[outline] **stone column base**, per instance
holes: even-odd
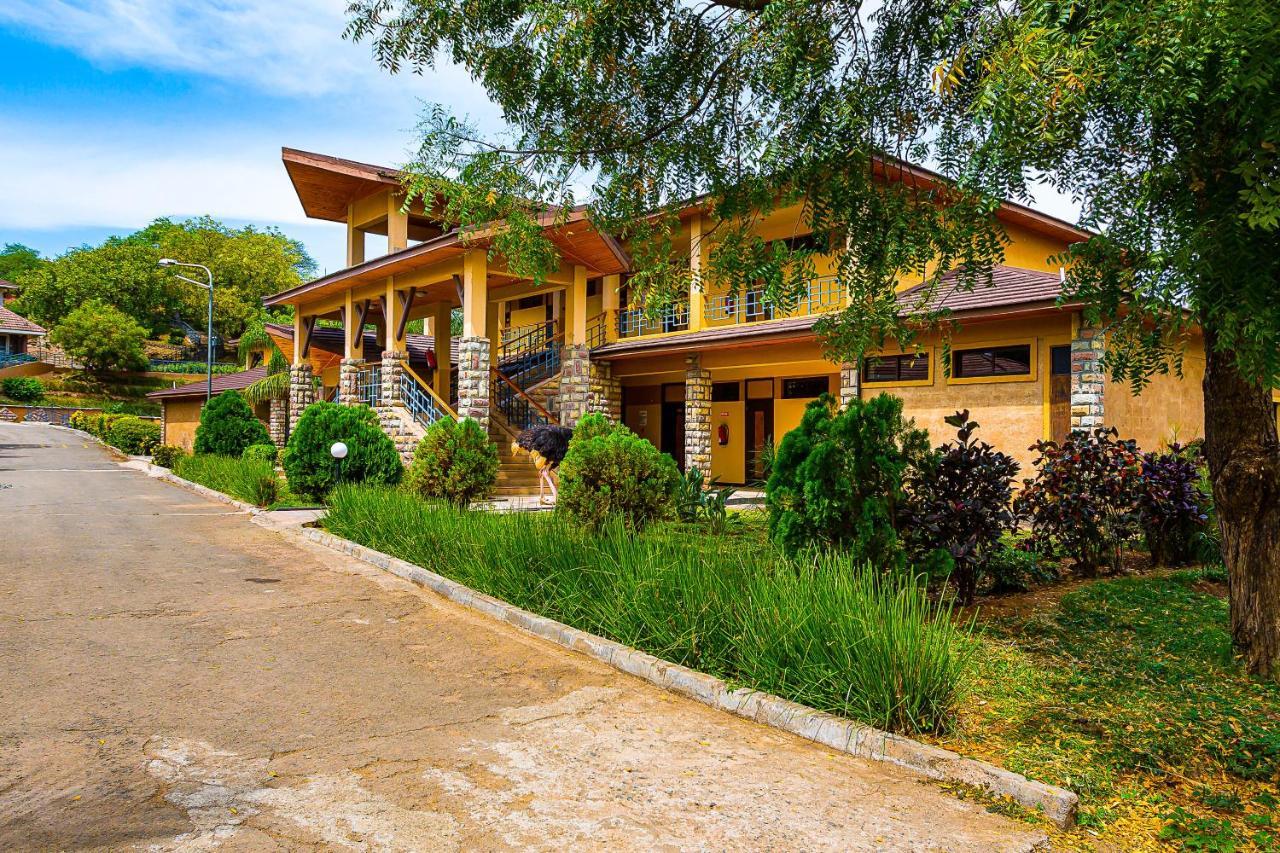
[[[310,363],[305,362],[293,365],[290,370],[289,424],[289,432],[292,433],[306,408],[316,401],[316,395],[313,372]]]
[[[566,345],[563,350],[561,364],[561,376],[558,397],[558,412],[562,425],[569,427],[575,427],[578,421],[586,414],[593,411],[591,403],[591,366],[588,345]]]
[[[841,365],[839,377],[840,378],[839,399],[841,408],[845,407],[853,400],[860,396],[860,373],[858,364],[845,363]]]
[[[458,414],[460,418],[470,417],[476,420],[487,430],[489,425],[491,404],[490,389],[491,343],[487,337],[464,337],[459,339],[458,384]]]
[[[694,354],[686,358],[685,398],[685,441],[684,466],[686,473],[696,468],[702,471],[707,482],[711,479],[711,391],[712,385],[710,371],[700,368],[700,355]]]
[[[381,371],[381,391],[379,400],[381,406],[399,405],[401,401],[401,383],[404,364],[408,358],[408,353],[391,350],[382,352]]]
[[[1071,343],[1070,431],[1094,429],[1103,426],[1105,418],[1104,403],[1104,378],[1101,360],[1105,350],[1105,341],[1101,330],[1081,324]]]
[[[344,405],[356,405],[361,403],[359,384],[362,371],[366,363],[363,359],[350,359],[344,358],[340,363],[338,402]]]
[[[276,397],[269,400],[269,433],[273,444],[279,447],[284,447],[287,442],[289,429],[288,416],[289,407],[287,397]]]

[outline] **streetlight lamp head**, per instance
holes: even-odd
[[[331,447],[330,452],[335,459],[340,460],[346,457],[348,453],[348,448],[346,444],[340,441],[334,443]]]
[[[165,267],[173,266],[179,264],[176,260],[169,258],[162,258],[157,261],[158,266]]]

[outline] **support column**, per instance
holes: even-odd
[[[288,413],[290,434],[295,430],[298,422],[306,408],[316,401],[312,367],[308,361],[294,362],[290,370],[290,391]]]
[[[490,372],[492,353],[488,324],[489,316],[487,284],[487,256],[483,249],[468,250],[464,257],[463,272],[463,336],[459,342],[458,397],[458,413],[460,417],[473,417],[487,430],[489,424],[490,404]]]
[[[451,373],[452,365],[451,342],[451,303],[441,302],[434,306],[434,315],[428,318],[433,321],[434,349],[437,365],[435,378],[435,390],[442,400],[449,401],[451,397]]]
[[[404,363],[408,357],[408,352],[397,350],[386,350],[381,355],[381,376],[380,405],[385,406],[401,405],[401,379]]]
[[[348,203],[347,230],[347,263],[349,267],[363,263],[365,259],[365,233],[354,225],[355,216],[354,205]]]
[[[686,358],[685,399],[685,453],[684,468],[686,472],[696,468],[701,470],[707,482],[711,477],[711,372],[702,368],[699,355],[693,354]]]
[[[575,427],[582,416],[592,411],[591,402],[591,369],[588,345],[584,344],[568,344],[564,347],[561,364],[561,375],[558,394],[558,412],[562,425],[569,427]]]
[[[1086,325],[1081,315],[1076,315],[1073,319],[1074,332],[1071,347],[1070,431],[1093,429],[1104,425],[1104,377],[1101,360],[1106,348],[1103,332],[1095,327]]]
[[[860,373],[858,364],[850,363],[843,363],[840,369],[840,377],[839,400],[841,408],[846,407],[852,400],[860,397]]]
[[[605,314],[605,343],[615,342],[618,338],[618,312],[620,305],[621,275],[607,275],[603,277],[602,288],[602,308]]]
[[[387,214],[388,254],[407,248],[408,242],[408,215],[399,208],[404,197],[395,192],[388,192],[387,197]]]
[[[365,359],[345,358],[340,361],[338,403],[345,405],[356,405],[361,403],[359,384],[362,372],[366,364]]]
[[[704,244],[703,220],[701,214],[695,214],[690,221],[690,266],[689,319],[688,328],[692,333],[705,328],[705,291],[704,282],[706,254]]]
[[[279,447],[284,447],[287,442],[289,429],[288,418],[289,407],[287,397],[274,397],[269,400],[269,433],[272,443]]]
[[[614,423],[622,423],[622,397],[620,381],[612,377],[611,366],[608,362],[589,362],[590,394],[589,411],[604,414]]]

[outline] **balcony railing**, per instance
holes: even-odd
[[[0,369],[22,364],[36,361],[36,356],[26,353],[0,353]]]
[[[825,313],[840,307],[843,300],[843,293],[838,280],[834,275],[811,280],[791,311],[785,312],[778,306],[770,302],[761,291],[747,291],[743,293],[722,295],[708,298],[705,311],[707,319],[713,322],[729,321],[729,325],[759,322],[787,316],[811,316]]]
[[[380,365],[369,365],[360,371],[357,380],[357,393],[361,402],[370,407],[377,407],[380,403],[381,397],[382,371]]]
[[[600,346],[607,342],[607,335],[612,311],[604,311],[588,319],[586,332],[587,338],[587,345],[592,348]]]
[[[618,333],[620,338],[636,337],[642,335],[683,331],[689,328],[689,303],[679,303],[668,307],[656,316],[652,316],[641,309],[626,309],[618,311]]]

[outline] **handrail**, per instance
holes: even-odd
[[[458,415],[447,402],[442,399],[431,385],[423,380],[411,367],[407,361],[400,361],[404,372],[413,378],[419,386],[424,389],[426,393],[430,395],[445,413],[451,416],[456,420]]]
[[[490,370],[492,375],[500,379],[513,389],[517,395],[527,401],[550,423],[558,423],[558,419],[548,411],[525,391],[517,385],[508,377],[497,368],[491,366]]]
[[[609,310],[605,310],[588,318],[586,322],[586,343],[590,347],[602,346],[607,340],[607,332],[609,325]]]

